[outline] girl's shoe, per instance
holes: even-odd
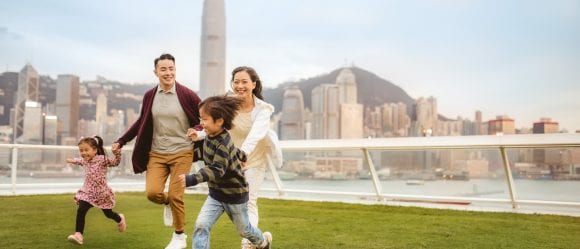
[[[123,214],[119,214],[120,218],[121,216],[121,220],[118,224],[118,231],[120,232],[124,232],[126,229],[126,223],[125,216]]]
[[[67,239],[70,242],[74,244],[81,245],[83,244],[83,235],[81,233],[77,232],[76,233],[68,236]]]

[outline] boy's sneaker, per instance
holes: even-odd
[[[126,229],[126,223],[125,216],[123,214],[119,214],[120,218],[121,216],[121,220],[118,224],[118,231],[120,232],[124,232]]]
[[[173,219],[171,207],[169,204],[165,204],[167,205],[164,205],[163,220],[164,218],[164,225],[167,226],[171,227],[173,224]]]
[[[81,233],[77,232],[76,233],[68,236],[67,239],[70,242],[74,244],[81,245],[83,244],[83,235]]]
[[[165,249],[185,249],[187,246],[186,241],[187,237],[184,233],[180,234],[173,233],[172,239]]]
[[[271,249],[271,246],[273,238],[271,233],[269,232],[264,232],[263,234],[264,240],[260,246],[257,248],[262,249]]]
[[[252,245],[251,241],[247,240],[249,239],[243,238],[241,242],[241,249],[252,249]]]

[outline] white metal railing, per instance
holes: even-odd
[[[573,148],[580,147],[580,134],[523,134],[521,135],[487,136],[428,137],[383,138],[339,140],[292,140],[280,141],[281,147],[285,153],[295,152],[322,151],[360,151],[366,162],[374,188],[372,192],[360,192],[294,189],[285,187],[274,165],[269,160],[269,168],[272,173],[275,189],[263,189],[276,191],[280,195],[287,193],[303,193],[374,197],[379,202],[386,199],[436,202],[457,201],[502,202],[509,202],[514,210],[518,209],[518,204],[529,204],[580,208],[580,202],[572,201],[526,200],[518,198],[506,149],[519,148]],[[459,150],[462,149],[478,149],[497,150],[501,157],[505,175],[505,180],[509,193],[509,199],[444,196],[416,195],[394,194],[383,190],[380,179],[373,161],[370,155],[370,151],[402,151],[431,150]],[[16,194],[17,187],[24,184],[19,184],[17,176],[18,166],[18,155],[20,150],[34,149],[51,150],[68,150],[73,151],[78,150],[76,146],[29,145],[22,144],[0,144],[0,149],[11,149],[11,181],[10,186],[12,193]],[[123,152],[132,151],[131,147],[124,147]],[[34,184],[41,187],[44,183]],[[131,183],[117,183],[122,185]],[[44,182],[46,186],[51,185]]]

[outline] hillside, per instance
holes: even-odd
[[[358,101],[366,107],[372,107],[391,102],[404,102],[407,106],[407,111],[410,116],[414,101],[403,89],[389,81],[381,78],[373,73],[357,67],[350,68],[356,77],[357,89],[357,93]],[[339,72],[343,68],[339,68],[329,73],[302,80],[295,82],[289,82],[281,84],[275,88],[264,89],[264,96],[267,101],[275,106],[277,112],[282,109],[282,104],[284,89],[292,85],[296,85],[302,91],[305,107],[310,108],[311,99],[310,95],[313,88],[324,83],[335,83]]]

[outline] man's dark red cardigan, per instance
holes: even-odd
[[[133,169],[135,173],[141,173],[147,170],[147,165],[151,148],[153,132],[153,124],[151,111],[153,102],[158,86],[156,86],[146,92],[143,98],[142,108],[138,119],[116,142],[122,146],[136,137],[133,154],[132,157]],[[176,82],[175,87],[176,92],[179,102],[185,113],[188,119],[190,127],[195,127],[199,129],[199,115],[198,104],[200,103],[200,99],[197,94],[188,88]]]

